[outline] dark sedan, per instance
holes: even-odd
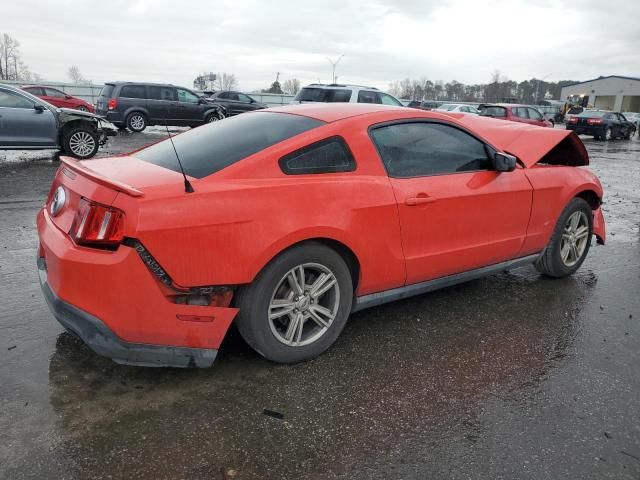
[[[433,101],[414,101],[416,100],[408,102],[406,106],[411,108],[415,108],[429,111],[436,109],[441,106],[445,102]]]
[[[636,127],[633,122],[628,121],[622,114],[614,112],[604,111],[584,111],[583,113],[573,116],[567,120],[566,128],[573,131],[578,134],[590,135],[597,139],[609,140],[617,138],[629,139],[635,133]]]
[[[241,92],[233,91],[219,91],[215,92],[204,92],[206,97],[210,100],[225,107],[229,116],[231,116],[250,111],[267,108],[266,104],[257,101],[248,95]]]

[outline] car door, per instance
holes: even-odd
[[[237,92],[238,108],[239,112],[242,113],[249,111],[256,110],[255,103],[252,98],[245,94]]]
[[[532,200],[532,188],[522,169],[502,173],[492,170],[487,147],[483,142],[460,128],[444,122],[405,121],[371,128],[371,135],[387,171],[397,202],[407,274],[407,285],[502,262],[517,257],[523,244],[529,219]]]
[[[43,88],[45,96],[42,98],[46,101],[52,104],[61,108],[72,108],[72,100],[65,98],[68,96],[59,90],[48,87]]]
[[[178,99],[177,105],[178,115],[178,120],[184,125],[198,125],[204,122],[204,111],[206,106],[201,103],[199,97],[193,93],[183,88],[176,88]]]
[[[176,125],[175,119],[178,115],[178,106],[176,89],[170,86],[154,85],[147,85],[147,109],[151,118],[151,123],[159,125]]]
[[[55,116],[51,110],[16,92],[0,88],[0,146],[11,147],[57,147],[57,124]]]
[[[546,126],[545,122],[544,121],[544,117],[537,109],[529,107],[527,107],[528,114],[531,125],[532,124],[540,126]]]
[[[631,128],[631,123],[627,121],[627,120],[624,115],[619,113],[614,114],[617,119],[620,126],[619,129],[619,134],[620,136],[624,136],[629,135]]]

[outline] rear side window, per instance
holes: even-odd
[[[494,106],[486,106],[486,107],[482,109],[480,115],[484,116],[501,117],[506,117],[507,115],[506,110],[504,107]]]
[[[115,85],[111,84],[105,84],[105,85],[102,89],[99,96],[104,97],[111,98],[111,96],[115,87]]]
[[[298,101],[325,102],[331,103],[336,102],[349,102],[351,97],[351,90],[347,89],[334,89],[312,88],[303,88],[296,96],[293,100]]]
[[[144,85],[126,85],[122,87],[120,93],[120,97],[142,99],[146,99],[146,89]]]
[[[469,134],[457,128],[445,124],[420,122],[421,123],[403,123],[379,127],[371,130],[371,136],[379,152],[389,176],[400,178],[406,178],[482,170],[490,169],[489,159],[484,144]]]
[[[187,131],[174,137],[173,141],[187,175],[197,178],[203,178],[264,149],[296,135],[325,124],[325,122],[297,115],[269,112],[256,112],[239,115],[215,122]],[[172,145],[168,139],[136,152],[135,157],[177,172],[180,171]]]
[[[381,103],[378,93],[376,92],[361,90],[358,94],[358,103],[373,103],[377,104]]]
[[[520,118],[528,119],[529,117],[527,111],[527,109],[523,107],[515,107],[511,109],[514,115]]]
[[[317,174],[326,173],[349,172],[354,171],[356,167],[355,161],[344,139],[336,136],[320,141],[296,151],[281,158],[279,162],[281,168],[283,172],[290,175],[303,174]]]
[[[33,95],[39,96],[43,96],[44,94],[44,92],[42,88],[38,87],[26,87],[28,88],[24,88],[24,90]]]
[[[51,97],[60,98],[64,98],[65,94],[62,92],[58,90],[50,88],[45,88],[45,95]]]
[[[177,96],[175,88],[170,87],[158,86],[148,86],[149,94],[149,99],[156,100],[173,101],[177,101]]]

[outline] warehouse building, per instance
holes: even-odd
[[[566,86],[561,89],[561,99],[566,101],[572,99],[571,103],[579,103],[584,106],[592,106],[599,109],[616,111],[621,112],[640,112],[640,78],[636,77],[617,76],[612,75],[570,85]]]

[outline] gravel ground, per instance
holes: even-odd
[[[0,152],[0,478],[96,478],[283,479],[318,478],[640,479],[640,294],[640,140],[597,142],[584,137],[593,165],[607,190],[604,208],[609,236],[607,246],[594,246],[578,274],[560,281],[543,278],[528,267],[358,313],[352,317],[336,344],[320,359],[294,366],[273,365],[250,350],[233,330],[227,338],[213,368],[205,370],[148,369],[120,366],[96,355],[62,330],[47,309],[37,283],[35,216],[46,195],[57,165],[50,152]],[[136,134],[120,133],[101,154],[118,154],[163,138],[162,130]],[[265,408],[282,414],[282,419],[263,414]]]

